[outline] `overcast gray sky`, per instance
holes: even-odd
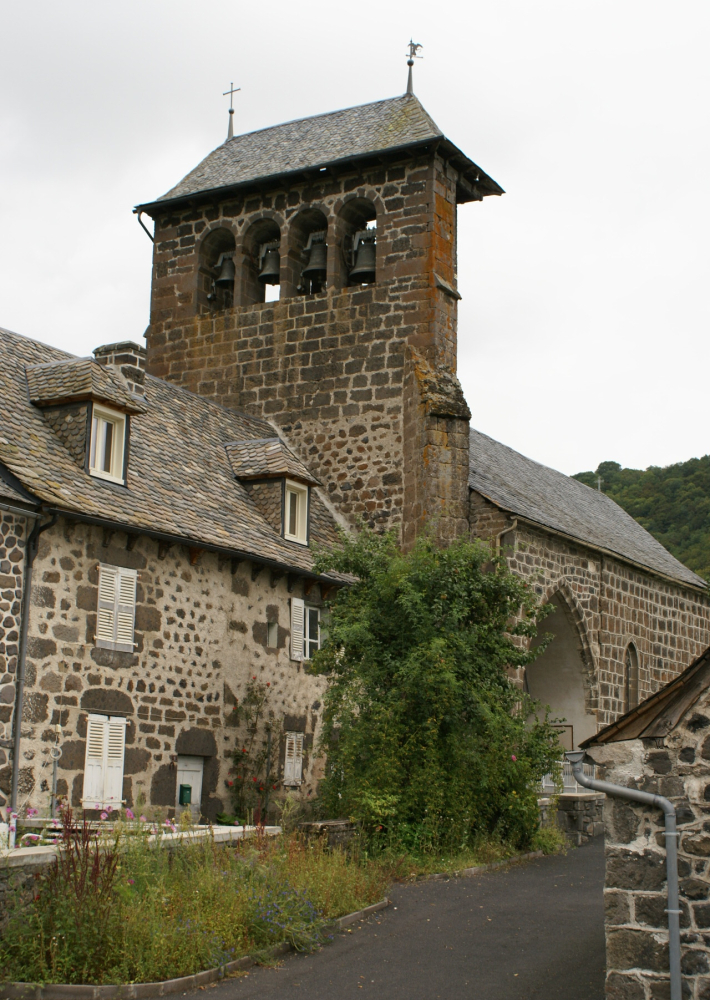
[[[242,131],[403,93],[406,81],[405,51],[410,35],[425,46],[415,69],[415,91],[443,132],[504,187],[506,195],[462,207],[459,218],[459,373],[477,428],[544,463],[572,474],[610,458],[633,467],[664,465],[710,452],[708,408],[710,196],[707,117],[710,5],[704,0],[496,0],[492,3],[371,0],[332,1],[122,0],[118,3],[36,1],[3,5],[0,74],[0,325],[78,354],[115,339],[140,339],[148,320],[151,244],[131,213],[132,206],[164,193],[226,137],[228,82],[243,88],[236,98],[235,130]]]

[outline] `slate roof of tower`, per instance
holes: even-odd
[[[534,461],[480,432],[471,428],[469,485],[504,510],[640,565],[676,581],[706,588],[708,584],[671,555],[655,538],[607,495],[561,473]]]
[[[138,207],[146,210],[163,202],[279,176],[309,170],[437,141],[445,142],[460,160],[464,170],[468,169],[484,194],[500,194],[503,190],[448,140],[414,95],[402,96],[297,120],[237,136],[218,147],[174,187],[156,201]]]
[[[274,430],[266,421],[233,411],[162,380],[146,375],[144,412],[131,417],[128,488],[91,476],[74,460],[39,408],[30,403],[25,369],[52,362],[83,368],[85,359],[74,359],[68,354],[0,328],[0,462],[35,498],[52,508],[175,537],[254,556],[291,569],[313,572],[310,549],[284,539],[266,522],[232,471],[225,446],[238,439],[274,437]],[[316,490],[312,492],[310,537],[322,545],[335,540],[335,521]],[[0,474],[0,496],[5,495],[4,484],[9,477]]]

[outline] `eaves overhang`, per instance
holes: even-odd
[[[324,161],[308,167],[251,178],[232,184],[215,187],[170,198],[163,198],[137,205],[133,209],[133,214],[144,213],[154,218],[161,212],[195,204],[205,201],[222,200],[239,191],[254,189],[272,188],[281,182],[290,182],[296,179],[308,180],[318,178],[327,170],[345,170],[349,167],[361,166],[368,161],[376,162],[390,161],[400,158],[403,153],[417,154],[422,152],[440,150],[448,160],[461,174],[466,182],[457,188],[457,203],[463,203],[505,193],[504,189],[472,161],[457,147],[442,135],[438,140],[427,139],[419,143],[408,143],[401,146],[372,151],[359,155]]]

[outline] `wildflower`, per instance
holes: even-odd
[[[131,810],[132,809],[126,808],[126,815],[127,819],[131,820],[135,820],[135,816]]]
[[[95,803],[95,804],[94,808],[97,810],[101,809],[101,807],[99,803]]]
[[[102,811],[100,815],[100,819],[104,821],[108,819],[108,814],[106,811]]]
[[[27,809],[27,817],[32,817],[38,815],[38,809],[31,807]]]
[[[107,808],[107,812],[110,813],[113,811],[113,807],[110,805],[108,805]]]
[[[135,884],[135,880],[131,878],[130,878],[127,880],[129,885],[130,883],[131,885]]]
[[[512,761],[516,761],[517,759],[515,755],[511,755],[511,759]]]
[[[140,821],[144,823],[148,821],[147,820],[145,816],[143,815],[140,816]]]

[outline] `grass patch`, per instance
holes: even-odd
[[[189,975],[286,941],[298,949],[310,949],[322,941],[325,922],[380,900],[386,891],[387,872],[374,863],[327,852],[322,842],[308,843],[295,836],[286,839],[247,841],[234,847],[203,840],[163,849],[148,844],[145,836],[137,835],[100,845],[86,826],[71,825],[64,832],[63,848],[55,864],[34,883],[32,899],[16,896],[0,939],[0,969],[5,980],[46,983],[103,984],[153,981]]]

